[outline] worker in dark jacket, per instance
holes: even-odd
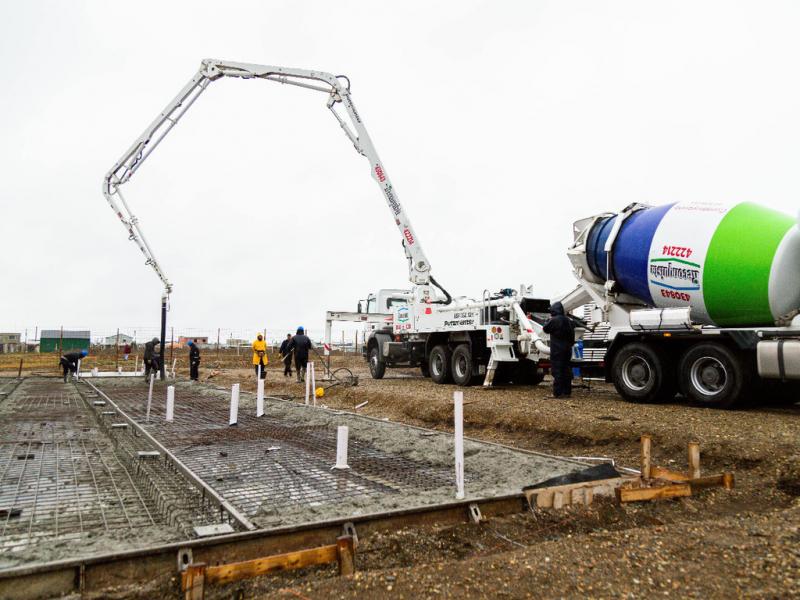
[[[543,330],[550,335],[550,350],[551,368],[553,379],[553,394],[555,398],[567,397],[571,396],[572,372],[570,363],[572,355],[572,348],[575,341],[574,324],[565,314],[562,302],[556,302],[551,305],[550,311],[551,317],[545,324]]]
[[[279,350],[279,355],[281,356],[284,366],[284,377],[291,377],[292,373],[291,366],[291,359],[292,353],[289,349],[289,345],[292,338],[291,334],[287,334],[287,337],[282,343]]]
[[[294,351],[295,359],[295,364],[297,375],[297,381],[302,383],[305,379],[306,367],[308,362],[309,350],[314,347],[311,341],[305,334],[303,327],[298,327],[296,334],[289,343],[287,349],[289,352]]]
[[[148,382],[150,377],[151,372],[157,374],[160,370],[160,341],[156,336],[152,340],[146,343],[143,357],[143,361],[145,366],[145,381]]]
[[[199,378],[200,352],[198,345],[190,339],[187,343],[189,347],[190,380],[197,381]]]
[[[88,354],[88,350],[82,350],[79,352],[74,352],[66,353],[60,357],[60,364],[63,370],[63,375],[64,383],[66,383],[68,373],[74,375],[77,373],[78,365],[78,361],[86,357]]]

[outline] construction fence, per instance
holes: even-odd
[[[20,342],[12,347],[0,348],[0,372],[20,371],[42,373],[49,373],[58,371],[58,359],[62,353],[86,348],[90,353],[82,363],[82,369],[118,370],[131,371],[141,368],[145,342],[161,337],[159,328],[125,327],[109,329],[92,329],[84,327],[60,327],[50,329],[32,328],[16,328]],[[170,370],[174,363],[177,370],[188,370],[188,343],[190,339],[200,347],[204,368],[249,368],[252,358],[252,344],[259,332],[267,341],[270,360],[278,360],[278,349],[289,331],[273,331],[256,328],[239,329],[225,328],[191,328],[167,327],[164,354],[166,368]],[[331,351],[335,353],[361,354],[364,338],[363,332],[338,332],[331,341]],[[318,351],[322,355],[324,330],[307,330]]]

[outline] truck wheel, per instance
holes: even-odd
[[[750,381],[750,367],[744,363],[727,347],[718,343],[706,343],[693,346],[684,354],[679,367],[681,392],[693,401],[708,406],[723,408],[729,408],[743,400]]]
[[[612,369],[612,377],[615,388],[625,401],[642,403],[657,402],[672,399],[676,392],[676,383],[672,363],[666,358],[660,357],[650,345],[636,342],[627,344],[620,349],[614,358]]]
[[[474,384],[475,374],[475,369],[471,350],[468,344],[461,344],[457,346],[452,355],[452,375],[454,383],[461,386],[468,386]]]
[[[522,359],[517,363],[516,373],[514,376],[514,383],[525,385],[539,385],[544,379],[544,371],[531,361],[526,359]]]
[[[378,347],[374,346],[369,352],[369,367],[371,375],[373,379],[381,379],[384,377],[386,369],[386,363],[381,359]]]
[[[430,376],[430,372],[428,362],[424,362],[420,364],[420,369],[422,376],[426,378]]]
[[[431,378],[435,383],[442,384],[451,382],[451,357],[452,353],[448,347],[444,345],[438,345],[433,348],[429,357],[429,370]]]

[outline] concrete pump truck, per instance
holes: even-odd
[[[202,61],[199,70],[111,168],[103,179],[103,193],[108,203],[164,285],[162,301],[162,347],[164,343],[167,298],[173,287],[143,234],[139,221],[122,195],[121,190],[212,81],[224,78],[261,80],[302,87],[325,94],[327,106],[358,153],[367,159],[372,177],[379,185],[401,239],[408,265],[411,290],[389,290],[380,295],[381,307],[374,312],[328,312],[326,326],[326,353],[329,349],[331,323],[338,320],[379,324],[370,335],[366,350],[372,376],[381,378],[387,366],[418,366],[436,382],[466,385],[483,379],[485,385],[491,385],[495,379],[536,384],[541,381],[548,364],[549,349],[542,328],[549,306],[549,301],[535,297],[530,287],[502,290],[496,293],[485,292],[481,300],[451,296],[431,274],[431,266],[394,187],[351,98],[349,78],[318,71],[206,59]]]

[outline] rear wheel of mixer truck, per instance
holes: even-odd
[[[687,349],[679,363],[679,383],[681,391],[687,398],[704,406],[720,408],[731,408],[744,401],[750,388],[753,368],[749,356],[736,353],[724,344],[714,342],[697,344]]]
[[[677,391],[677,386],[674,363],[667,352],[658,352],[655,346],[641,342],[629,342],[620,348],[613,357],[611,378],[618,393],[623,399],[629,402],[648,403],[665,401],[674,398]]]

